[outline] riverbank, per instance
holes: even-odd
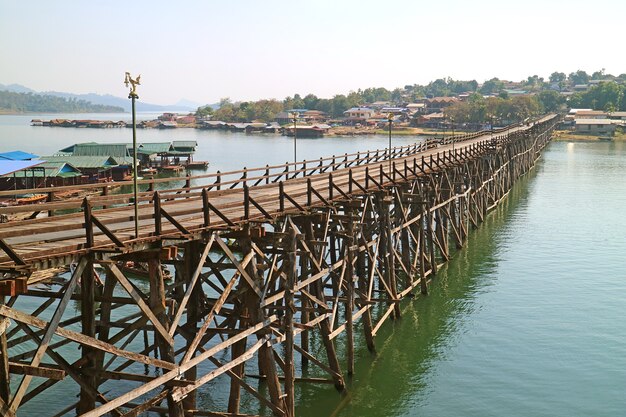
[[[562,130],[560,131],[555,131],[553,137],[553,141],[606,141],[610,140],[619,141],[626,141],[626,133],[616,133],[612,136],[591,135],[579,134],[568,130],[564,131]]]

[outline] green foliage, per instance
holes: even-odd
[[[550,75],[549,80],[552,83],[561,83],[565,81],[566,81],[567,77],[565,73],[561,72],[554,72]]]
[[[232,103],[229,99],[223,100],[219,103],[223,104],[218,109],[213,112],[212,119],[217,120],[221,120],[231,122],[245,122],[254,121],[269,122],[273,121],[277,114],[283,110],[283,104],[275,100],[261,100],[254,102],[248,102]]]
[[[537,96],[538,100],[542,107],[545,112],[556,112],[560,110],[565,103],[565,100],[563,96],[557,92],[552,90],[545,90],[540,92]]]
[[[625,97],[626,87],[610,80],[610,82],[603,82],[588,89],[587,91],[574,94],[569,99],[569,106],[572,108],[591,108],[595,110],[616,111],[626,111],[626,101]]]
[[[451,118],[457,123],[486,123],[491,121],[503,123],[507,123],[521,121],[529,117],[537,115],[541,113],[541,106],[539,100],[534,96],[517,96],[506,99],[498,97],[494,97],[484,98],[480,95],[476,95],[463,102],[458,102],[446,109],[446,116]]]
[[[478,88],[478,84],[476,80],[466,81],[456,81],[449,77],[435,80],[431,82],[423,88],[426,95],[432,97],[443,97],[456,95],[467,92],[476,92]]]
[[[96,105],[84,100],[72,98],[65,98],[49,95],[44,95],[29,93],[18,93],[6,91],[0,91],[0,110],[12,112],[34,112],[38,113],[51,112],[81,113],[84,112],[124,112],[123,108],[115,106],[101,105]]]
[[[205,117],[213,115],[214,111],[214,109],[209,105],[205,105],[207,106],[202,106],[197,108],[196,113],[195,113],[197,117]]]
[[[573,85],[587,84],[589,80],[589,76],[586,72],[582,70],[578,70],[577,72],[570,73],[568,77],[569,82]]]
[[[482,95],[488,95],[497,93],[501,92],[504,88],[504,83],[497,78],[493,78],[484,82],[479,91]]]

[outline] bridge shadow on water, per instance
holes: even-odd
[[[480,294],[487,293],[498,278],[496,271],[499,253],[505,245],[507,223],[527,200],[541,163],[541,159],[531,172],[518,180],[506,199],[491,212],[480,228],[472,231],[464,248],[454,253],[452,259],[438,273],[431,283],[429,296],[421,296],[416,290],[416,298],[402,301],[402,316],[399,320],[386,323],[376,337],[377,354],[373,355],[366,349],[361,326],[355,328],[356,354],[355,375],[347,378],[347,391],[339,395],[331,385],[320,385],[306,384],[298,385],[297,413],[298,417],[329,416],[387,416],[412,415],[429,396],[429,381],[436,372],[437,362],[446,361],[446,352],[465,331],[465,323],[474,311],[480,310],[481,306],[477,299]],[[341,358],[345,349],[344,340],[340,336],[336,341]],[[304,376],[314,376],[312,368],[303,372]]]

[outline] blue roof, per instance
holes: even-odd
[[[5,160],[21,161],[33,159],[37,158],[37,155],[32,154],[21,151],[10,151],[12,152],[8,152],[0,153],[0,159]]]
[[[23,161],[4,160],[0,159],[0,176],[6,175],[18,171],[36,166],[46,162],[41,160]]]

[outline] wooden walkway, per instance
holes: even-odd
[[[139,236],[134,236],[134,211],[127,194],[110,194],[104,185],[82,187],[81,192],[99,187],[101,195],[56,202],[53,194],[67,190],[49,189],[49,202],[35,206],[0,208],[0,214],[46,213],[50,216],[0,225],[0,416],[15,417],[29,401],[42,401],[39,395],[63,380],[72,380],[77,398],[68,394],[67,408],[42,414],[53,417],[67,415],[136,417],[149,410],[174,417],[197,416],[248,417],[252,415],[296,416],[298,407],[296,383],[332,384],[341,392],[355,369],[355,332],[362,331],[366,347],[375,355],[377,334],[386,321],[401,317],[400,300],[426,293],[440,266],[468,241],[469,229],[481,225],[490,210],[505,198],[518,177],[531,170],[560,118],[552,114],[531,123],[447,140],[297,163],[188,178],[184,188],[139,193]],[[28,288],[28,278],[39,271],[72,263],[77,267],[60,289]],[[140,286],[120,269],[128,260],[148,267],[147,285]],[[226,389],[207,389],[206,385],[220,378]],[[208,397],[215,410],[204,410],[198,399]],[[164,266],[173,272],[173,280],[166,281],[162,273]],[[344,348],[340,354],[334,345],[339,337]],[[74,299],[77,309],[67,308]],[[100,283],[94,271],[100,269]]]
[[[35,270],[68,265],[89,250],[111,250],[116,253],[144,248],[156,240],[168,239],[192,239],[208,229],[237,226],[250,221],[269,221],[285,214],[308,211],[311,207],[329,206],[336,200],[367,193],[451,166],[459,165],[483,155],[509,135],[515,132],[530,130],[532,126],[515,126],[509,128],[458,137],[441,144],[427,141],[421,144],[392,149],[390,158],[386,150],[348,156],[322,159],[319,164],[307,167],[306,162],[279,166],[262,168],[238,171],[219,175],[219,182],[207,185],[150,193],[141,193],[139,204],[139,237],[134,237],[134,217],[129,195],[111,195],[77,200],[0,209],[0,214],[38,211],[42,212],[83,208],[82,212],[0,224],[0,249],[4,250],[6,256],[0,258],[0,271]],[[51,192],[48,188],[36,192]],[[122,206],[103,209],[115,205]]]

